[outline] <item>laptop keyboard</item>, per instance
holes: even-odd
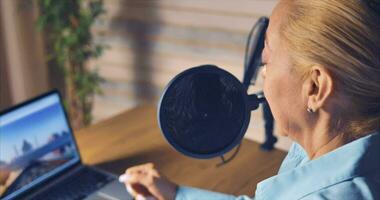
[[[9,187],[6,191],[5,193],[6,195],[10,194],[15,191],[32,182],[36,179],[49,172],[58,166],[51,163],[37,162],[34,163],[32,163],[25,169],[22,172],[18,177]]]
[[[110,182],[114,180],[114,178],[105,174],[96,171],[89,168],[84,168],[58,184],[55,185],[48,189],[49,190],[38,195],[31,199],[34,200],[76,200],[83,199],[92,193],[101,188]]]

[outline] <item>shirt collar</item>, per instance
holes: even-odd
[[[269,199],[273,200],[278,198],[285,199],[298,199],[311,193],[326,187],[363,174],[367,172],[380,168],[380,160],[378,157],[380,150],[380,133],[374,133],[349,143],[314,160],[309,161],[291,170],[286,171],[261,182],[257,185],[256,196],[257,199]]]

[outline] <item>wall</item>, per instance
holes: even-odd
[[[89,63],[89,67],[98,69],[100,73],[107,81],[102,84],[103,94],[95,97],[94,117],[98,121],[139,104],[151,102],[156,103],[166,84],[177,74],[187,68],[203,64],[214,64],[229,71],[239,78],[243,76],[243,62],[245,45],[247,36],[252,26],[260,16],[269,16],[277,0],[238,0],[234,1],[226,0],[162,0],[158,1],[140,0],[104,0],[106,12],[98,21],[93,29],[96,41],[105,44],[109,47],[101,58]],[[253,113],[252,120],[246,137],[259,141],[263,141],[263,125],[261,109]],[[287,139],[281,138],[278,146],[283,149],[287,149],[290,143]],[[250,92],[260,91],[262,83],[260,79],[258,83]]]
[[[35,22],[38,11],[32,3],[27,5],[25,0],[1,0],[0,3],[0,71],[0,87],[1,91],[0,106],[0,110],[10,106],[21,102],[40,94],[48,90],[48,71],[45,62],[45,53],[43,49],[42,35],[35,29]]]

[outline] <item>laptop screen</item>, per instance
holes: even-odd
[[[0,115],[0,199],[10,199],[27,190],[33,186],[58,173],[68,167],[81,161],[75,144],[58,92],[53,92],[17,107]]]

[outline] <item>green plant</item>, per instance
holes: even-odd
[[[91,27],[98,16],[104,13],[103,4],[102,0],[35,0],[40,10],[40,14],[37,20],[36,25],[40,31],[44,31],[45,37],[49,51],[48,60],[61,68],[65,78],[66,96],[66,103],[74,129],[79,128],[90,123],[92,119],[91,114],[94,94],[101,92],[100,88],[100,84],[103,79],[99,75],[97,71],[91,71],[84,66],[89,59],[98,57],[103,53],[104,46],[96,44],[94,44],[91,31]]]

